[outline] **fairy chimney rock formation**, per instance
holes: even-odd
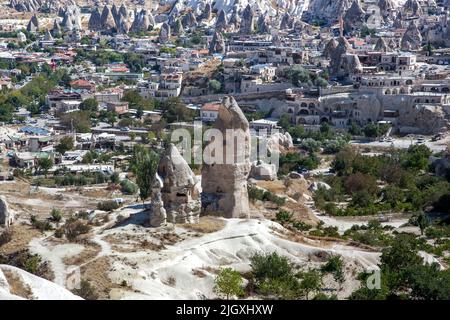
[[[161,197],[167,217],[167,222],[178,223],[197,223],[200,215],[201,208],[199,186],[199,181],[185,160],[180,153],[175,145],[170,144],[161,158],[158,166],[157,175],[162,179]]]
[[[168,23],[166,22],[164,22],[161,27],[159,34],[159,42],[163,44],[168,42],[170,38],[171,33],[171,29]]]
[[[14,213],[10,209],[7,201],[5,197],[6,196],[0,196],[0,227],[7,227],[7,228],[13,223],[14,219]]]
[[[386,42],[384,38],[382,37],[380,37],[377,41],[377,42],[374,48],[375,51],[386,52],[391,52],[392,50]]]
[[[217,119],[213,127],[221,132],[221,136],[215,136],[210,139],[205,151],[204,163],[202,167],[202,200],[203,214],[210,214],[219,215],[229,218],[236,218],[247,217],[249,213],[249,204],[247,188],[247,179],[249,175],[251,167],[250,156],[250,142],[251,140],[248,122],[242,111],[233,97],[228,96],[223,98],[222,102],[220,106]]]
[[[361,6],[358,0],[355,0],[347,11],[344,17],[344,28],[345,32],[350,33],[354,32],[356,30],[360,30],[361,28],[365,22],[365,13],[361,7]]]
[[[415,22],[411,21],[408,28],[404,34],[401,41],[401,49],[407,51],[417,50],[421,49],[422,45],[422,36]]]
[[[163,182],[160,176],[156,173],[151,186],[151,198],[150,221],[150,225],[154,227],[158,227],[165,224],[167,220],[167,215],[162,198],[161,190],[163,187]]]
[[[209,51],[210,54],[217,53],[221,54],[225,53],[225,42],[223,37],[221,33],[219,32],[215,32],[212,39],[210,44]]]
[[[222,9],[221,9],[218,14],[218,17],[215,25],[216,31],[220,31],[226,29],[228,26],[227,16],[224,10]]]

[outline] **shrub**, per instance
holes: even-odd
[[[91,229],[91,227],[80,221],[74,220],[76,221],[71,220],[73,221],[68,221],[64,226],[64,233],[67,239],[70,241],[76,240],[76,238],[80,235],[88,233]]]
[[[250,258],[251,263],[252,272],[256,280],[281,278],[292,274],[293,270],[292,266],[288,259],[279,255],[275,252],[269,254],[261,254],[257,253]]]
[[[285,204],[285,198],[280,197],[269,191],[266,191],[253,186],[249,186],[248,189],[248,193],[249,199],[253,201],[257,200],[264,201],[270,201],[274,203],[278,206],[281,206]]]
[[[251,263],[253,277],[255,278],[258,290],[262,295],[279,297],[285,299],[290,299],[297,298],[301,295],[299,282],[295,275],[293,267],[287,258],[280,256],[275,252],[268,254],[256,254],[250,259]]]
[[[125,194],[131,194],[129,195],[135,194],[138,190],[138,186],[129,180],[127,178],[126,180],[122,180],[120,183],[121,188],[121,192]]]
[[[107,200],[109,201],[103,201],[98,203],[97,206],[98,209],[104,211],[112,211],[118,209],[120,206],[117,202],[112,200]]]
[[[293,215],[293,214],[289,212],[284,210],[280,210],[276,215],[276,220],[283,224],[284,223],[286,223],[290,221]]]
[[[33,256],[26,260],[25,265],[25,267],[24,265],[26,271],[35,274],[38,270],[39,266],[41,262],[41,257],[38,255],[33,255]]]
[[[230,268],[225,268],[220,270],[215,280],[215,284],[214,289],[215,292],[226,297],[227,300],[231,296],[241,296],[244,292],[242,287],[243,281],[241,275],[236,271]]]
[[[427,238],[431,239],[447,237],[450,237],[450,228],[429,227],[425,229],[425,234]]]
[[[12,231],[9,229],[7,229],[2,232],[0,232],[0,246],[1,246],[11,241],[12,239]]]
[[[62,213],[59,209],[53,208],[51,212],[51,216],[52,220],[56,222],[60,222],[62,218]]]
[[[36,254],[32,254],[27,250],[18,250],[8,254],[0,255],[0,264],[7,264],[24,270],[40,277],[46,278],[48,274],[49,268],[47,263],[43,263],[40,255]]]
[[[62,238],[64,234],[64,230],[63,228],[59,228],[55,230],[54,236],[57,238]]]
[[[301,221],[294,221],[292,224],[292,226],[298,230],[303,231],[307,231],[311,229],[312,227],[309,225]]]
[[[321,271],[325,273],[331,273],[336,281],[340,283],[344,282],[345,278],[343,270],[344,264],[342,257],[338,255],[332,255],[328,260],[325,265],[322,266]]]
[[[80,284],[80,288],[79,289],[75,289],[74,288],[73,293],[81,297],[86,300],[96,300],[98,299],[98,295],[96,291],[94,286],[88,281],[83,279]]]
[[[37,219],[33,214],[30,219],[31,225],[42,232],[46,231],[53,230],[53,228],[49,221],[45,220],[44,221],[38,220]]]
[[[264,196],[264,190],[258,188],[253,186],[249,186],[248,189],[248,195],[250,200],[254,202],[254,201],[258,200],[262,201]]]

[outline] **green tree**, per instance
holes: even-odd
[[[425,145],[413,145],[408,148],[405,161],[404,163],[404,167],[418,170],[422,170],[427,168],[429,163],[428,160],[432,153],[430,149]]]
[[[309,299],[309,295],[311,292],[315,292],[319,291],[322,285],[322,277],[320,273],[316,270],[309,270],[309,271],[301,273],[300,273],[299,277],[301,278],[300,289],[300,290],[304,292],[304,295],[307,300]]]
[[[299,65],[295,65],[286,70],[286,77],[291,81],[293,85],[299,86],[302,84],[308,84],[308,85],[312,84],[311,81],[310,73],[304,68]]]
[[[371,138],[375,138],[379,136],[380,134],[379,128],[376,124],[370,123],[365,126],[364,125],[363,131],[365,136]]]
[[[221,88],[221,83],[217,80],[213,79],[209,81],[209,88],[215,93],[216,93],[220,92]]]
[[[344,266],[344,262],[341,256],[339,255],[332,255],[327,261],[325,265],[322,266],[321,271],[325,273],[331,273],[336,281],[340,283],[344,282],[345,278],[344,272],[343,270]]]
[[[154,178],[159,160],[159,158],[157,154],[149,149],[141,145],[135,145],[133,149],[133,155],[130,164],[132,170],[136,177],[136,182],[139,188],[139,195],[143,203],[150,195],[151,189],[151,185]]]
[[[130,90],[125,92],[122,98],[122,101],[125,101],[129,103],[129,107],[133,109],[141,110],[153,110],[154,108],[155,103],[153,100],[145,99],[141,96],[140,96],[138,92],[134,90]]]
[[[448,300],[450,296],[450,270],[441,271],[439,265],[435,263],[432,264],[426,264],[416,265],[409,268],[408,281],[411,292],[410,293],[412,297],[416,299],[433,300]]]
[[[61,114],[60,117],[61,124],[70,130],[74,129],[77,132],[81,133],[85,133],[90,132],[91,126],[91,122],[90,111],[81,110],[73,112]]]
[[[38,170],[43,172],[46,177],[48,172],[52,167],[53,165],[53,161],[49,158],[39,158],[37,164]]]
[[[242,287],[243,285],[243,280],[240,274],[236,271],[230,268],[222,268],[219,272],[214,282],[215,282],[214,290],[217,294],[226,296],[227,301],[231,296],[236,296],[238,297],[243,295],[244,291]]]
[[[191,109],[187,108],[187,106],[178,98],[170,98],[161,102],[159,106],[160,109],[163,110],[163,118],[168,122],[166,123],[171,123],[177,121],[193,121],[195,116],[195,112]]]
[[[430,220],[426,214],[422,212],[418,215],[417,219],[417,223],[420,229],[421,233],[421,235],[423,235],[425,230],[430,224]]]
[[[250,262],[251,260],[252,273],[256,283],[259,293],[268,296],[286,299],[295,299],[301,296],[302,292],[300,290],[300,284],[296,276],[292,265],[287,258],[281,256],[274,252],[270,254],[260,254],[258,253],[251,257]]]
[[[284,130],[288,130],[291,126],[291,119],[290,115],[286,114],[284,114],[279,118],[278,122],[278,125],[284,129]]]
[[[96,112],[98,108],[98,103],[96,99],[92,98],[87,98],[89,99],[85,99],[79,106],[80,110]]]
[[[72,136],[63,136],[65,137],[61,138],[58,145],[56,145],[55,150],[61,154],[63,154],[67,151],[72,150],[74,147],[74,140]]]

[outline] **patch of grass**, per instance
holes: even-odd
[[[29,286],[22,281],[18,275],[9,270],[3,270],[3,273],[7,280],[9,287],[10,293],[17,296],[30,300],[34,298],[34,297],[31,290]]]
[[[202,233],[209,233],[216,232],[222,229],[223,229],[226,224],[227,223],[223,220],[218,218],[206,216],[207,217],[202,217],[199,219],[199,223],[189,224],[182,224],[178,225],[188,230],[197,232]]]

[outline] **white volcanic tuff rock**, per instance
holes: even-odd
[[[286,230],[277,223],[263,219],[227,219],[225,227],[221,230],[185,240],[160,251],[154,251],[149,254],[138,254],[134,253],[127,255],[127,259],[116,259],[113,270],[109,274],[115,283],[125,280],[132,287],[122,297],[122,299],[214,299],[218,296],[213,291],[215,275],[214,271],[224,265],[244,273],[251,271],[250,258],[257,252],[271,253],[275,251],[280,255],[284,256],[297,265],[301,266],[318,268],[322,264],[310,258],[315,256],[341,255],[346,263],[356,262],[358,266],[356,274],[361,270],[376,267],[380,253],[364,251],[360,249],[339,244],[322,247],[318,241],[290,241],[286,236]],[[347,279],[343,286],[351,292],[360,282]],[[201,270],[204,274],[200,277],[193,270]],[[345,292],[341,294],[342,299],[351,293]],[[165,281],[172,278],[173,282]]]
[[[445,47],[450,46],[450,19],[445,19],[439,19],[441,20],[424,26],[422,32],[424,43],[429,43],[435,46],[441,47]]]
[[[397,13],[397,17],[396,15],[393,25],[394,28],[403,28],[404,23],[404,19],[403,16],[402,11],[400,11]]]
[[[362,72],[363,68],[358,56],[356,55],[345,37],[339,37],[337,46],[330,54],[330,60],[331,74],[342,77],[346,77],[352,74],[358,74]]]
[[[288,12],[286,12],[282,17],[279,28],[280,28],[280,30],[288,29],[292,29],[293,28],[294,20]]]
[[[393,0],[379,0],[377,5],[380,9],[380,13],[383,18],[385,22],[389,22],[393,20],[396,8],[397,8],[397,3]]]
[[[111,10],[111,13],[117,25],[118,11],[118,10],[114,2],[113,4],[110,10]]]
[[[255,179],[260,180],[272,181],[277,179],[277,168],[275,164],[259,163],[253,163],[251,168],[250,177]]]
[[[359,2],[359,0],[354,0],[351,6],[346,12],[343,19],[344,21],[344,28],[345,32],[350,33],[355,31],[359,31],[365,22],[365,13],[361,6]]]
[[[408,28],[404,34],[401,41],[401,49],[404,50],[408,51],[413,50],[417,50],[421,49],[422,45],[422,36],[417,26],[414,21],[411,21]]]
[[[146,31],[151,27],[155,26],[155,21],[153,15],[146,10],[142,9],[139,13],[135,11],[135,15],[134,20],[131,26],[131,31],[136,32],[142,31]]]
[[[126,8],[124,3],[123,2],[119,9],[118,14],[124,17],[127,17],[128,16],[128,12],[127,8]]]
[[[53,22],[53,26],[51,32],[53,37],[57,37],[61,36],[62,29],[61,28],[57,19],[56,18]]]
[[[157,175],[161,178],[162,183],[161,194],[161,200],[167,215],[167,221],[175,223],[194,223],[198,222],[201,209],[199,186],[199,182],[187,163],[180,153],[175,145],[170,144],[163,156],[161,158],[158,167]],[[156,188],[160,181],[154,181],[153,188]]]
[[[184,34],[184,29],[182,24],[181,19],[176,19],[173,24],[172,33],[172,35],[177,36]]]
[[[257,29],[258,33],[267,34],[265,33],[270,33],[270,27],[268,19],[269,19],[268,16],[264,15],[260,15],[257,21]]]
[[[326,190],[328,190],[332,188],[327,184],[324,182],[317,182],[315,181],[311,183],[311,184],[308,188],[308,190],[312,192],[316,192],[318,189],[322,188]]]
[[[217,31],[221,31],[227,28],[228,26],[228,21],[227,16],[224,10],[223,9],[219,11],[215,26],[215,28]]]
[[[313,32],[313,27],[309,24],[305,22],[299,20],[295,22],[293,26],[293,31],[298,34],[304,34],[311,35]]]
[[[162,199],[161,189],[162,189],[164,185],[162,180],[160,176],[156,173],[152,183],[151,190],[151,198],[150,221],[150,225],[154,227],[158,227],[165,224],[167,220],[167,213],[164,207],[164,203]]]
[[[14,212],[10,209],[7,201],[5,197],[6,196],[0,196],[0,227],[9,227],[14,221]]]
[[[241,22],[241,18],[238,10],[236,6],[231,13],[231,15],[229,21],[229,25],[233,25],[236,29],[238,28]]]
[[[357,54],[346,53],[348,54],[343,54],[341,57],[340,67],[343,72],[342,71],[342,76],[346,76],[350,75],[361,74],[363,71],[363,67],[361,63]]]
[[[129,20],[128,10],[126,8],[124,4],[122,4],[119,10],[114,4],[111,10],[111,13],[114,19],[116,27],[117,32],[119,33],[126,34],[130,30],[131,24]]]
[[[27,27],[27,31],[30,32],[37,32],[39,28],[39,23],[38,19],[36,15],[33,15],[29,21]]]
[[[446,118],[446,114],[441,106],[435,105],[425,105],[421,106],[417,106],[412,109],[408,108],[409,110],[405,112],[405,108],[399,110],[399,117],[398,122],[403,126],[418,129],[422,132],[426,134],[434,134],[447,131],[450,127],[448,120]]]
[[[352,4],[353,0],[310,0],[308,8],[304,14],[311,19],[322,19],[332,23],[338,21],[340,17],[344,15],[347,10],[349,9]]]
[[[101,27],[102,31],[111,32],[116,28],[116,26],[114,18],[109,7],[105,5],[102,11],[101,18]]]
[[[161,27],[160,29],[159,36],[159,42],[164,44],[168,42],[170,38],[171,32],[171,28],[167,22],[164,22]]]
[[[199,16],[199,20],[209,21],[212,17],[212,10],[211,3],[207,2],[204,7],[202,14]]]
[[[82,29],[81,20],[81,15],[79,7],[75,5],[74,5],[67,7],[63,14],[63,19],[61,23],[61,28],[65,31],[81,30]]]
[[[375,51],[387,52],[391,52],[392,50],[386,42],[384,38],[382,37],[380,37],[377,41],[377,42],[374,48]]]
[[[177,15],[179,14],[187,9],[191,10],[196,13],[198,20],[206,20],[198,18],[205,12],[206,6],[211,4],[212,12],[219,12],[223,9],[229,15],[235,7],[241,13],[249,4],[257,13],[265,14],[274,17],[278,14],[288,12],[294,16],[300,17],[307,6],[310,0],[252,0],[184,0],[186,1],[178,0],[173,6],[170,15]]]
[[[219,108],[218,116],[213,126],[222,133],[222,141],[218,137],[207,145],[206,153],[211,155],[211,159],[208,158],[206,162],[202,167],[202,206],[205,214],[218,214],[228,218],[248,217],[249,213],[249,207],[247,187],[247,179],[251,169],[250,156],[250,147],[251,139],[248,121],[240,108],[234,98],[226,95],[223,99]],[[236,139],[226,138],[230,132],[230,129],[236,135]],[[222,150],[216,150],[216,148],[222,148]],[[215,157],[214,153],[218,153]]]
[[[209,47],[209,51],[212,55],[214,53],[218,53],[222,54],[225,53],[225,41],[221,33],[216,31],[214,34]]]
[[[335,51],[338,45],[338,42],[333,38],[327,42],[327,43],[323,51],[323,56],[326,58],[331,58],[332,53]]]
[[[332,74],[339,74],[341,71],[342,59],[343,55],[350,53],[353,53],[353,50],[347,39],[344,37],[339,37],[337,42],[338,42],[337,46],[336,46],[335,50],[330,53],[330,65]]]
[[[46,29],[44,36],[44,40],[46,41],[50,41],[54,40],[52,35],[50,31],[51,30]]]
[[[192,11],[191,11],[181,17],[181,23],[182,21],[183,28],[192,28],[197,26],[198,24],[197,20],[195,16]]]
[[[398,45],[397,44],[394,39],[390,38],[392,39],[390,39],[388,44],[390,48],[394,49],[393,50],[397,48]]]
[[[408,0],[404,3],[403,8],[403,12],[406,13],[407,16],[419,16],[423,14],[422,8],[418,0]]]
[[[42,11],[54,13],[59,11],[57,10],[63,5],[62,1],[58,0],[10,0],[9,6],[20,12],[33,12]],[[64,1],[65,3],[70,2],[68,1]]]
[[[279,133],[272,134],[267,140],[267,149],[272,153],[281,153],[283,150],[288,149],[293,147],[293,140],[291,136],[288,132],[284,133],[278,132]]]
[[[0,265],[0,300],[21,300],[25,299],[42,300],[83,300],[80,297],[73,294],[66,289],[54,283],[34,275],[15,267],[7,265]],[[11,279],[9,275],[14,278],[15,282],[19,281],[22,286],[29,289],[29,295],[25,296],[20,296],[15,293],[11,292]]]
[[[100,31],[102,27],[101,16],[101,14],[98,8],[99,7],[96,7],[91,14],[88,24],[88,26],[89,30],[96,31]]]
[[[38,0],[11,0],[9,6],[14,9],[21,12],[31,12],[38,11],[42,5],[42,1]]]
[[[242,15],[241,23],[239,31],[240,34],[249,35],[253,32],[254,28],[254,23],[255,15],[250,5],[247,5],[247,6],[243,12]]]

